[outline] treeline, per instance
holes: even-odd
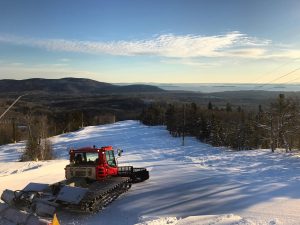
[[[72,112],[62,112],[50,114],[47,117],[50,125],[49,128],[49,133],[51,136],[74,131],[86,126],[91,126],[104,124],[113,123],[116,121],[116,116],[112,113],[107,113],[105,112],[101,114],[99,114],[83,111],[74,111]]]
[[[22,161],[33,160],[45,160],[52,159],[54,156],[51,143],[48,138],[52,136],[74,131],[86,126],[98,125],[112,123],[122,120],[131,119],[137,119],[144,105],[144,101],[134,96],[116,95],[110,95],[88,96],[76,95],[72,96],[66,95],[55,95],[48,94],[44,95],[33,95],[29,97],[23,97],[5,116],[0,119],[0,145],[17,142],[22,140],[26,140],[26,147],[23,155],[21,158]],[[14,102],[17,97],[13,96],[0,98],[0,115]]]
[[[103,124],[114,123],[116,118],[114,114],[106,113],[95,115],[91,115],[86,112],[74,111],[76,112],[58,113],[51,114],[33,113],[29,110],[21,114],[11,117],[6,118],[0,121],[0,145],[16,142],[22,140],[28,139],[29,135],[29,130],[30,126],[39,126],[38,122],[46,118],[47,122],[47,132],[48,136],[52,136],[64,133],[75,131],[79,129],[84,126],[99,125]],[[36,121],[32,122],[29,121]]]
[[[49,137],[59,134],[77,130],[84,126],[104,124],[115,122],[115,115],[106,113],[99,115],[91,115],[87,113],[77,111],[73,112],[61,113],[44,115],[40,113],[33,113],[30,109],[23,114],[2,120],[0,124],[0,145],[15,142],[22,140],[26,140],[26,145],[25,150],[20,160],[25,161],[49,160],[55,157]]]
[[[56,96],[48,95],[32,95],[30,98],[25,96],[15,105],[11,109],[4,117],[0,119],[0,145],[28,139],[28,121],[26,118],[29,116],[37,120],[41,117],[47,117],[48,132],[49,136],[75,131],[82,127],[112,123],[122,120],[137,120],[144,105],[144,100],[138,97],[133,96],[117,95],[83,96],[79,95],[69,96],[60,95]],[[8,108],[17,97],[13,96],[2,98],[0,97],[0,114]]]
[[[256,112],[244,110],[240,107],[234,107],[228,102],[225,107],[221,108],[215,107],[210,101],[206,107],[201,107],[194,103],[189,104],[173,103],[175,104],[157,103],[153,103],[141,112],[140,120],[147,125],[166,125],[168,131],[174,136],[183,136],[187,135],[196,137],[203,142],[208,143],[214,146],[225,146],[237,150],[244,150],[262,148],[269,148],[273,151],[277,148],[283,148],[287,151],[300,148],[300,125],[299,114],[300,108],[295,99],[287,98],[281,93],[276,100],[269,105],[264,107],[259,105]]]

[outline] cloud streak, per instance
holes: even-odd
[[[101,41],[96,42],[75,40],[53,39],[36,39],[5,35],[0,35],[0,42],[10,44],[36,47],[53,51],[74,52],[92,54],[105,54],[119,56],[156,56],[172,58],[186,58],[209,57],[226,57],[249,58],[277,58],[275,57],[291,58],[300,57],[299,51],[295,51],[287,50],[275,52],[271,50],[272,41],[268,40],[262,40],[255,37],[250,37],[239,32],[231,32],[221,35],[206,36],[194,35],[181,35],[167,34],[154,37],[150,39],[127,41],[109,41],[105,42]]]

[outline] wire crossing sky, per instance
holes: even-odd
[[[0,79],[23,79],[35,77],[46,78],[77,77],[89,78],[105,82],[147,82],[170,83],[247,83],[259,80],[259,83],[267,83],[299,67],[300,61],[300,0],[229,0],[225,1],[215,0],[114,0],[93,0],[87,1],[55,0],[51,1],[29,0],[0,0]],[[279,83],[296,80],[300,75],[300,71],[275,81]]]

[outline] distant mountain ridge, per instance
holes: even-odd
[[[9,93],[27,93],[38,92],[50,94],[50,93],[61,94],[100,94],[136,92],[164,92],[164,90],[155,86],[149,85],[140,84],[136,85],[129,85],[121,86],[103,82],[99,82],[94,80],[82,78],[71,78],[51,79],[34,78],[30,79],[20,80],[6,79],[0,80],[0,94]]]

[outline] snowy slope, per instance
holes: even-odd
[[[300,224],[300,160],[297,156],[290,154],[271,153],[267,150],[260,150],[241,152],[232,152],[225,149],[215,148],[191,138],[186,138],[186,146],[181,146],[181,139],[171,137],[164,127],[149,127],[142,125],[135,121],[125,121],[110,125],[87,127],[79,131],[58,136],[51,138],[58,160],[43,162],[17,162],[24,147],[24,143],[13,144],[0,147],[0,193],[4,188],[19,189],[25,186],[29,181],[53,183],[64,178],[64,167],[67,163],[68,148],[72,147],[113,145],[124,150],[124,156],[118,160],[120,165],[133,165],[137,167],[147,167],[150,172],[150,179],[145,182],[133,185],[130,191],[122,196],[101,212],[93,215],[77,215],[60,211],[58,216],[62,224],[93,224],[108,225],[137,224],[141,225],[168,224],[184,225],[191,224],[274,224]]]

